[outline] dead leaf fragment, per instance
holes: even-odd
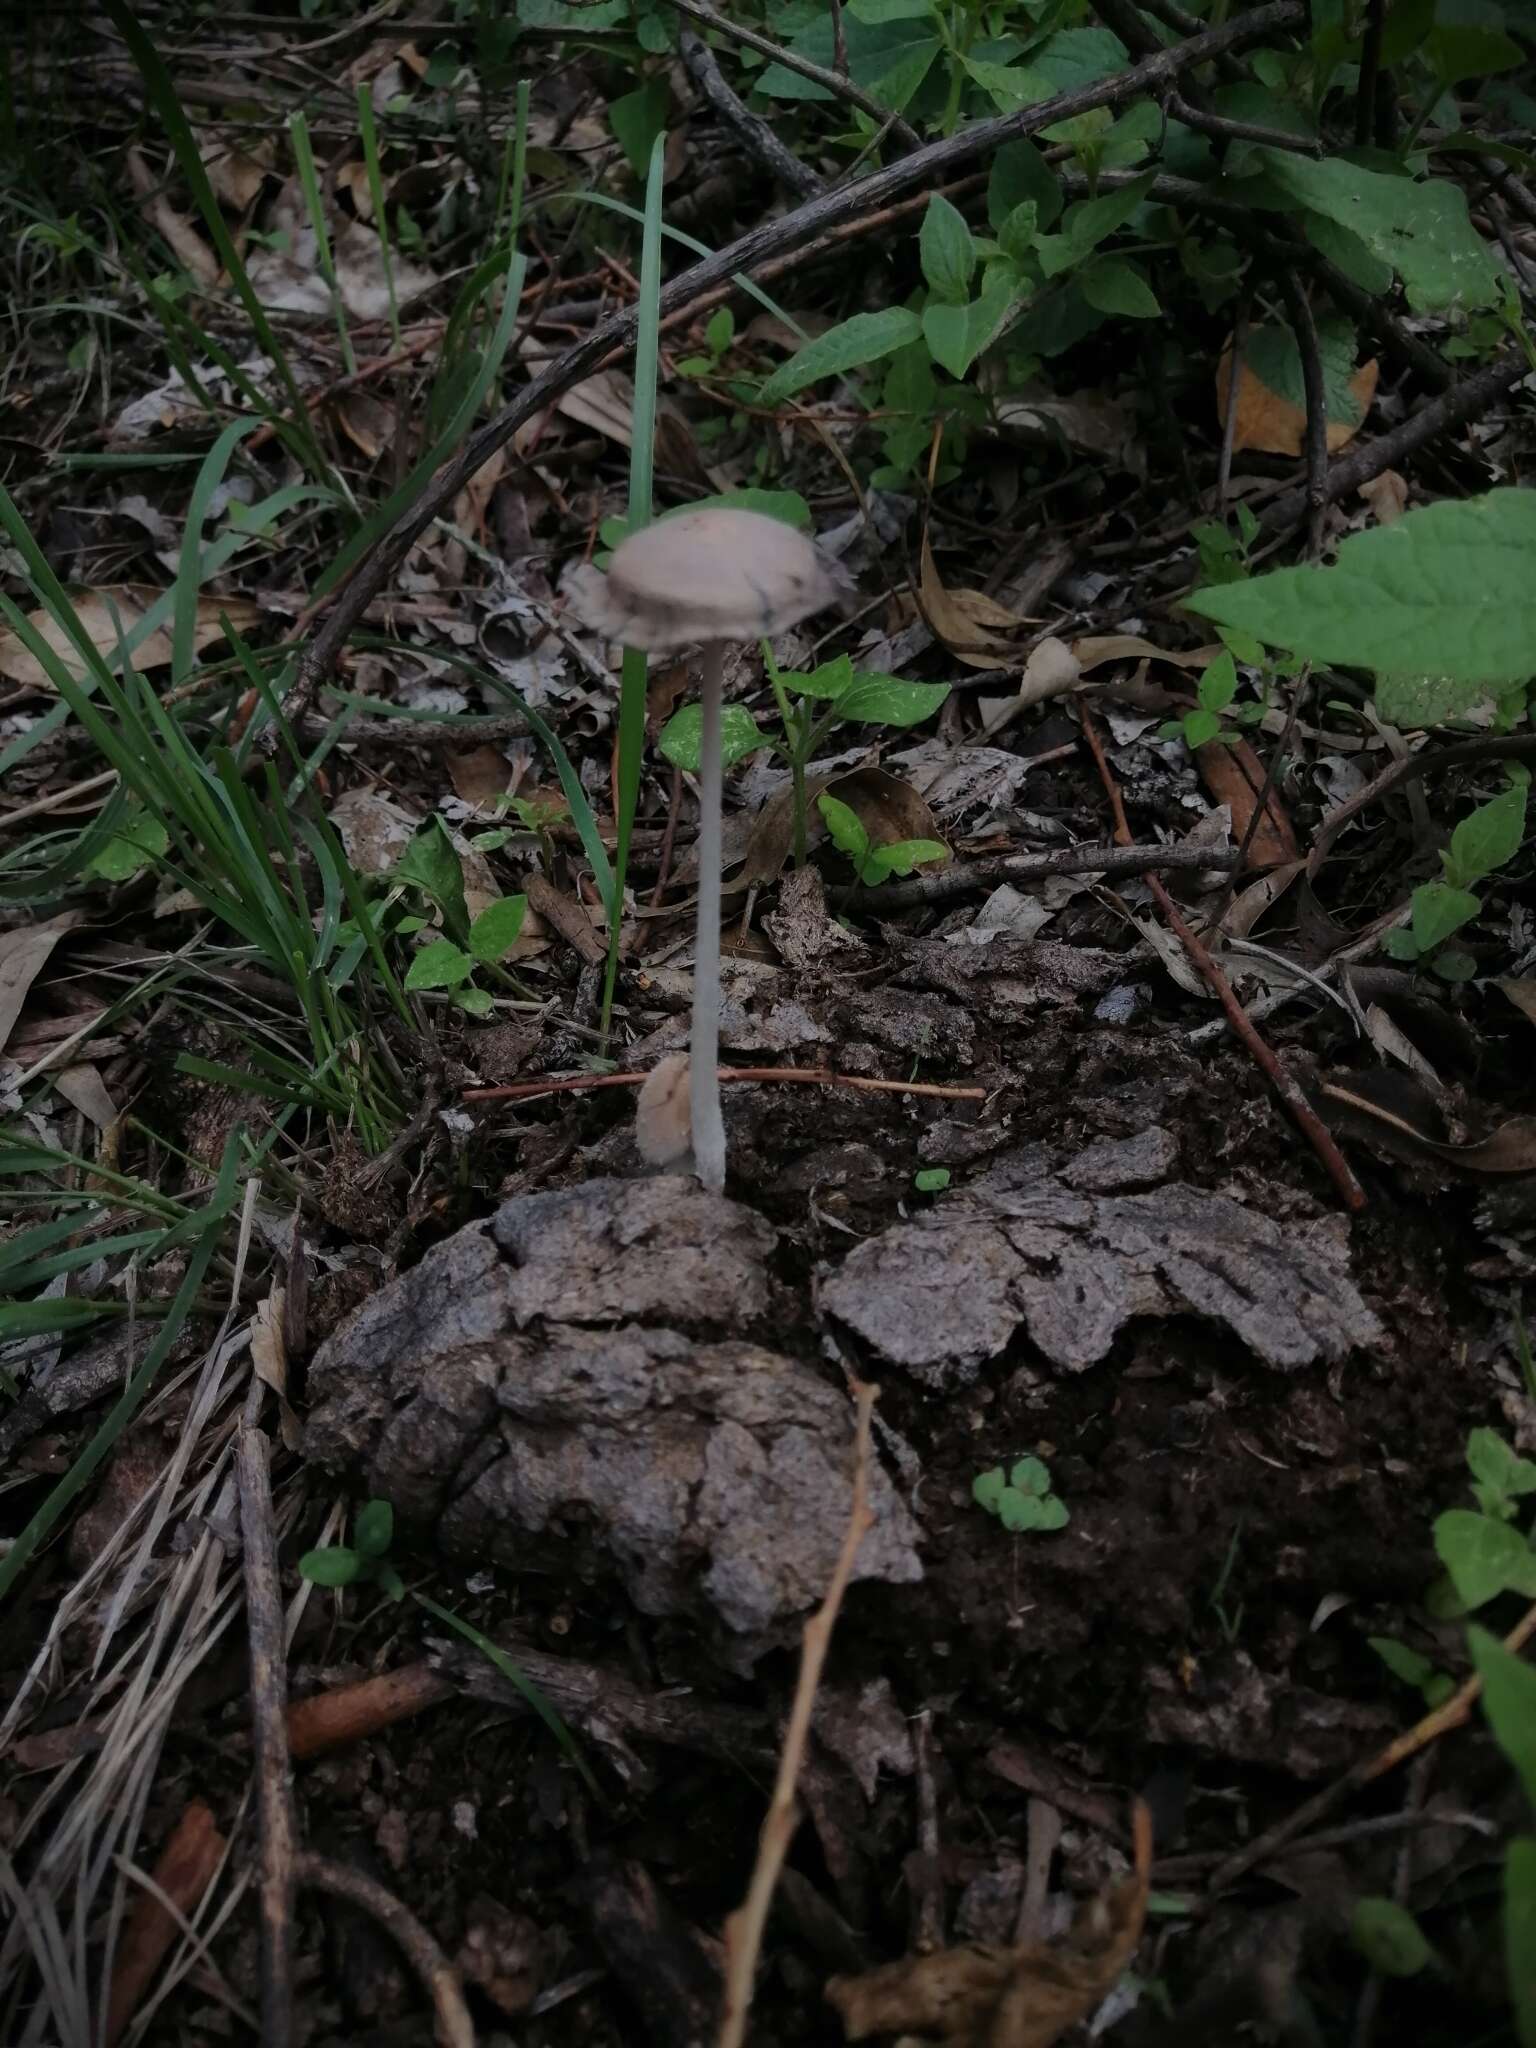
[[[336,418],[345,434],[366,458],[374,460],[393,442],[397,429],[397,419],[393,406],[366,391],[354,390],[341,395],[335,403]]]
[[[1358,487],[1358,495],[1370,508],[1379,525],[1393,524],[1406,511],[1410,489],[1405,479],[1396,470],[1388,469]]]
[[[1510,1118],[1479,1141],[1458,1145],[1434,1138],[1402,1112],[1405,1103],[1401,1097],[1393,1107],[1370,1098],[1359,1081],[1348,1089],[1328,1084],[1317,1090],[1318,1105],[1331,1125],[1345,1133],[1376,1141],[1388,1152],[1411,1159],[1432,1159],[1462,1173],[1503,1177],[1536,1173],[1536,1116]]]
[[[648,1165],[665,1166],[682,1159],[691,1148],[691,1115],[689,1093],[689,1059],[686,1052],[664,1056],[651,1071],[642,1086],[637,1102],[635,1134],[638,1151]]]
[[[1195,750],[1195,760],[1202,779],[1216,802],[1231,807],[1231,839],[1240,845],[1249,829],[1265,779],[1265,768],[1249,742],[1241,737],[1233,743],[1214,741]],[[1268,789],[1262,814],[1249,843],[1248,862],[1251,867],[1274,867],[1298,860],[1299,850],[1292,827],[1275,788]]]
[[[75,612],[90,642],[109,659],[116,654],[120,637],[127,637],[163,592],[142,585],[117,585],[70,594]],[[199,598],[194,646],[198,652],[223,637],[221,612],[243,633],[262,617],[258,607],[245,599],[204,596]],[[48,673],[12,630],[0,630],[0,672],[14,681],[36,687],[52,688]],[[57,654],[74,680],[81,680],[86,667],[77,647],[44,608],[31,612],[29,622],[45,644]],[[173,659],[169,627],[156,629],[133,650],[133,668],[142,674]]]
[[[1306,429],[1306,410],[1263,382],[1246,355],[1238,380],[1233,448],[1296,457],[1303,452]],[[1350,376],[1348,390],[1358,409],[1357,421],[1329,420],[1326,436],[1328,452],[1335,452],[1349,443],[1360,430],[1374,398],[1380,366],[1373,357]],[[1216,404],[1219,423],[1226,428],[1232,374],[1232,346],[1230,338],[1219,361],[1216,376]]]
[[[1508,977],[1498,979],[1495,984],[1531,1024],[1536,1024],[1536,977]]]
[[[1017,646],[1006,634],[1029,623],[981,591],[968,589],[947,590],[939,576],[926,532],[921,547],[919,596],[923,615],[932,630],[955,657],[976,668],[998,667],[1017,657]]]
[[[875,2034],[916,2034],[938,2040],[946,2048],[1050,2048],[1102,2002],[1133,1958],[1144,1926],[1150,1872],[1152,1832],[1149,1810],[1139,1801],[1134,1814],[1135,1868],[1081,1908],[1067,1937],[1060,1944],[1028,1943],[1009,1949],[976,1944],[911,1958],[858,1976],[832,1978],[825,1993],[842,2018],[847,2039],[854,2042]]]
[[[212,284],[218,277],[219,267],[213,252],[193,228],[189,220],[176,212],[165,195],[163,188],[139,150],[131,147],[126,153],[126,166],[142,211],[147,219],[199,284]]]
[[[1113,634],[1082,637],[1072,643],[1071,650],[1084,673],[1112,660],[1155,660],[1191,668],[1205,668],[1225,650],[1219,642],[1193,649],[1167,650],[1137,635]]]

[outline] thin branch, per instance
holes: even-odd
[[[1327,501],[1325,489],[1328,456],[1327,439],[1328,415],[1326,387],[1317,328],[1307,296],[1292,270],[1281,266],[1277,276],[1289,313],[1301,361],[1306,414],[1305,453],[1307,472],[1306,496],[1309,513],[1308,555],[1315,560],[1321,552]]]
[[[804,200],[820,195],[825,181],[782,142],[770,123],[749,110],[726,80],[712,51],[700,35],[686,28],[681,32],[678,48],[684,64],[705,101],[741,139],[749,154],[784,186]]]
[[[1366,1206],[1366,1197],[1331,1135],[1299,1087],[1258,1032],[1213,956],[1185,921],[1160,879],[1149,873],[1147,883],[1167,923],[1221,1003],[1233,1031],[1274,1086],[1324,1166],[1347,1208],[1357,1213]],[[1111,805],[1117,841],[1130,845],[1131,835],[1121,795],[1087,705],[1078,707],[1081,724]]]
[[[306,1852],[297,1859],[296,1874],[301,1885],[324,1892],[368,1913],[394,1940],[418,1974],[435,2008],[439,2048],[474,2048],[475,2032],[455,1967],[408,1909],[373,1879],[348,1866]]]
[[[842,1086],[863,1092],[909,1095],[946,1100],[985,1101],[987,1091],[980,1087],[889,1080],[844,1074],[830,1069],[766,1067],[744,1068],[718,1068],[721,1083],[781,1083]],[[617,1074],[586,1074],[544,1077],[516,1083],[461,1091],[461,1100],[478,1102],[522,1099],[554,1093],[585,1093],[607,1088],[642,1086],[649,1076],[644,1072],[629,1072]]]
[[[852,1574],[862,1540],[876,1518],[868,1504],[871,1416],[879,1388],[855,1381],[856,1419],[852,1500],[846,1535],[822,1606],[804,1628],[801,1666],[785,1736],[774,1790],[761,1835],[758,1854],[743,1904],[726,1922],[725,2005],[717,2048],[741,2048],[752,2001],[756,1964],[772,1898],[796,1825],[795,1795],[807,1745],[816,1694],[840,1607]]]
[[[850,185],[839,187],[777,219],[763,222],[724,250],[699,262],[663,288],[662,315],[676,315],[737,275],[795,250],[920,188],[925,191],[960,167],[991,158],[999,147],[1094,109],[1122,104],[1144,91],[1161,89],[1188,68],[1271,36],[1305,18],[1304,0],[1269,0],[1267,4],[1145,59],[1121,73],[943,137]],[[549,364],[467,442],[458,456],[440,470],[395,526],[366,553],[302,656],[284,708],[309,705],[320,682],[331,673],[357,621],[392,580],[422,532],[498,449],[559,396],[633,345],[638,313],[628,308],[614,314]]]
[[[838,99],[856,107],[880,125],[887,123],[906,149],[912,152],[921,148],[921,140],[910,124],[852,82],[846,75],[813,62],[707,6],[699,0],[669,0],[676,10],[813,82]]]
[[[250,1676],[260,1864],[258,1884],[262,2038],[268,2048],[288,2048],[293,2039],[293,1913],[295,1837],[291,1761],[287,1742],[286,1655],[271,1494],[268,1439],[248,1419],[239,1428],[236,1449],[243,1564],[250,1649]]]
[[[1166,110],[1170,117],[1197,131],[1221,140],[1250,142],[1319,159],[1326,154],[1326,147],[1320,140],[1210,112],[1195,106],[1186,98],[1175,92],[1170,92],[1165,99]]]
[[[1212,870],[1238,866],[1238,853],[1184,845],[1144,847],[1079,845],[1042,853],[1011,854],[969,863],[955,862],[936,872],[885,885],[851,888],[841,900],[840,907],[875,912],[942,903],[999,882],[1074,874],[1111,875],[1141,874],[1154,870]]]

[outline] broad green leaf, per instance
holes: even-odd
[[[469,951],[476,960],[487,963],[497,963],[503,959],[520,936],[526,913],[526,896],[519,894],[499,899],[485,907],[474,919],[469,930]]]
[[[1162,311],[1159,301],[1139,269],[1123,259],[1107,256],[1085,267],[1079,275],[1079,286],[1089,305],[1106,314],[1134,318],[1158,318]]]
[[[1477,915],[1480,907],[1478,898],[1470,892],[1436,882],[1422,885],[1413,891],[1411,929],[1413,938],[1422,954],[1432,950]]]
[[[1502,1498],[1516,1498],[1536,1491],[1536,1462],[1520,1457],[1498,1432],[1489,1428],[1477,1428],[1470,1432],[1467,1444],[1467,1462],[1475,1478]]]
[[[1090,84],[1123,69],[1130,60],[1125,46],[1113,32],[1098,26],[1059,29],[1040,47],[1029,53],[1029,65],[1043,76],[1052,95]],[[1057,139],[1054,130],[1048,132],[1051,140]]]
[[[1486,699],[1490,691],[1483,684],[1446,676],[1398,676],[1378,673],[1374,698],[1381,721],[1406,731],[1430,727],[1461,717]]]
[[[1055,175],[1037,146],[1027,138],[1003,144],[992,160],[987,193],[987,215],[994,233],[1000,233],[1003,225],[1021,203],[1032,202],[1037,209],[1037,229],[1050,229],[1062,211],[1063,195]]]
[[[964,379],[974,358],[970,343],[970,310],[968,306],[934,302],[925,307],[922,317],[922,332],[933,360],[957,379]]]
[[[1317,323],[1318,350],[1323,373],[1326,412],[1329,422],[1357,427],[1364,412],[1350,385],[1357,369],[1358,339],[1350,322],[1337,316],[1320,318]],[[1291,327],[1265,324],[1252,330],[1244,346],[1244,362],[1265,387],[1304,413],[1306,406],[1305,382],[1298,345]]]
[[[941,46],[928,20],[916,15],[866,22],[849,12],[843,19],[848,76],[888,106],[900,106],[888,87],[894,73],[899,87],[919,62],[924,73]],[[764,68],[757,80],[757,89],[774,99],[823,102],[834,98],[829,89],[775,61]],[[835,55],[835,32],[829,10],[786,41],[793,52],[831,70]],[[921,81],[921,71],[914,84],[907,86],[907,97]]]
[[[1503,1917],[1507,1977],[1520,2048],[1536,2048],[1536,1950],[1536,1838],[1518,1837],[1509,1844],[1505,1859]]]
[[[1029,1456],[1016,1461],[1009,1475],[1009,1484],[1022,1493],[1038,1495],[1042,1498],[1050,1492],[1050,1475],[1048,1467],[1039,1457]]]
[[[682,706],[664,728],[658,742],[659,750],[673,765],[689,773],[698,773],[701,762],[702,706],[696,703]],[[727,770],[763,745],[763,737],[750,713],[742,705],[723,706],[721,723],[722,767]]]
[[[1004,1527],[1014,1534],[1040,1528],[1044,1521],[1044,1502],[1035,1495],[1021,1492],[1010,1486],[1004,1490],[999,1500],[998,1513]]]
[[[1425,40],[1424,53],[1440,81],[1447,86],[1466,80],[1481,79],[1519,66],[1525,61],[1520,47],[1498,27],[1483,24],[1447,22],[1436,25]]]
[[[1447,881],[1457,888],[1469,888],[1510,861],[1524,843],[1528,788],[1524,783],[1512,785],[1503,794],[1482,805],[1456,826],[1443,859]]]
[[[1498,263],[1472,226],[1463,191],[1448,179],[1421,181],[1374,172],[1340,157],[1315,161],[1291,153],[1268,149],[1258,152],[1269,178],[1291,199],[1356,233],[1373,256],[1391,264],[1401,277],[1411,306],[1422,312],[1442,311],[1456,305],[1466,310],[1497,304],[1503,296]]]
[[[935,1167],[920,1170],[915,1174],[913,1184],[916,1191],[924,1193],[936,1193],[944,1190],[950,1185],[951,1175],[949,1168]],[[1000,1470],[996,1476],[1001,1480]]]
[[[990,97],[1000,113],[1009,113],[1024,105],[1034,105],[1052,96],[1054,88],[1044,75],[1027,65],[1006,65],[967,56],[964,62],[966,72]]]
[[[1436,1519],[1433,1532],[1436,1550],[1465,1609],[1473,1610],[1505,1591],[1519,1592],[1528,1597],[1536,1596],[1536,1556],[1521,1533],[1509,1524],[1469,1510],[1449,1510]]]
[[[393,1508],[387,1500],[375,1498],[365,1502],[355,1518],[353,1533],[354,1544],[359,1554],[369,1558],[381,1557],[389,1551],[393,1534]]]
[[[997,1504],[1006,1487],[1005,1477],[1001,1467],[996,1467],[978,1475],[973,1481],[972,1490],[973,1497],[977,1503],[993,1513],[997,1513]]]
[[[957,305],[965,303],[977,260],[972,234],[962,214],[942,193],[932,193],[919,232],[919,248],[922,271],[931,293],[946,303]]]
[[[299,1560],[300,1575],[311,1583],[324,1587],[335,1588],[353,1583],[360,1577],[364,1562],[356,1551],[342,1546],[332,1546],[306,1552]]]
[[[1209,711],[1218,712],[1227,708],[1236,694],[1237,680],[1235,661],[1230,651],[1224,650],[1203,672],[1198,683],[1197,694],[1199,705]]]
[[[998,243],[1004,253],[1016,266],[1022,266],[1030,259],[1035,238],[1040,229],[1039,208],[1034,199],[1024,199],[1014,206],[997,230]]]
[[[169,843],[167,828],[161,820],[151,816],[140,807],[125,820],[119,830],[86,865],[83,872],[86,877],[115,882],[128,880],[167,851]]]
[[[847,12],[857,21],[871,25],[895,21],[927,18],[934,13],[934,0],[848,0]]]
[[[729,306],[720,306],[710,317],[704,330],[706,345],[714,356],[718,357],[730,347],[735,335],[735,317]]]
[[[1341,544],[1335,566],[1289,569],[1193,595],[1185,606],[1220,624],[1235,626],[1312,661],[1353,665],[1397,678],[1428,674],[1490,689],[1510,689],[1536,673],[1536,491],[1506,488],[1463,502],[1444,501],[1409,513],[1393,525],[1353,535]]]
[[[1391,289],[1394,275],[1391,265],[1371,251],[1356,233],[1322,214],[1308,212],[1303,216],[1302,225],[1307,239],[1320,253],[1331,261],[1353,282],[1374,296],[1380,296]]]
[[[771,405],[824,378],[839,375],[881,359],[920,337],[922,330],[917,314],[907,308],[891,307],[879,311],[858,314],[808,343],[765,382],[760,393],[763,403]]]
[[[1050,1494],[1041,1499],[1041,1513],[1038,1525],[1042,1532],[1050,1532],[1066,1526],[1070,1518],[1066,1504],[1057,1496]]]
[[[926,348],[920,340],[896,352],[886,374],[882,394],[882,404],[886,410],[913,414],[926,436],[930,416],[938,388]]]
[[[817,798],[818,808],[836,847],[858,863],[869,850],[870,842],[864,826],[852,808],[835,798],[823,793]]]
[[[842,696],[854,683],[854,671],[851,657],[845,654],[837,657],[808,673],[787,675],[781,679],[797,695],[832,701]]]
[[[1351,1936],[1356,1946],[1374,1968],[1387,1976],[1406,1977],[1418,1974],[1433,1960],[1434,1951],[1411,1913],[1388,1897],[1366,1897],[1357,1901],[1351,1918]]]
[[[1007,263],[995,262],[988,266],[979,298],[965,306],[929,303],[923,314],[923,335],[935,360],[955,377],[961,380],[997,335],[1019,297],[1020,281]]]
[[[1037,237],[1036,251],[1046,276],[1051,278],[1077,266],[1093,249],[1124,225],[1141,206],[1154,183],[1154,174],[1149,173],[1107,194],[1072,205],[1063,217],[1059,234]]]
[[[1536,1668],[1505,1647],[1496,1637],[1476,1625],[1469,1627],[1468,1640],[1475,1668],[1482,1681],[1483,1710],[1502,1751],[1521,1779],[1528,1799],[1536,1806]]]
[[[1428,1659],[1397,1639],[1373,1636],[1367,1639],[1369,1645],[1392,1673],[1406,1683],[1420,1689],[1434,1676],[1434,1666]]]
[[[886,675],[858,672],[838,701],[839,716],[847,721],[907,727],[919,724],[937,712],[949,695],[951,686],[941,684],[908,683]]]
[[[1220,736],[1222,722],[1214,712],[1201,708],[1187,715],[1182,722],[1182,736],[1186,747],[1191,751],[1207,744]]]
[[[463,935],[469,927],[461,861],[442,819],[435,816],[413,837],[395,871],[395,880],[420,887],[443,912],[445,926],[452,933]]]
[[[892,874],[909,875],[919,866],[949,859],[949,850],[943,843],[922,839],[915,839],[896,842],[871,849],[863,865],[864,880],[877,883]]]
[[[488,991],[471,986],[466,986],[453,991],[449,999],[452,1006],[477,1019],[489,1017],[495,1010],[494,999]]]
[[[412,992],[456,988],[470,977],[474,966],[474,961],[450,940],[442,939],[429,944],[414,955],[404,983],[405,990]]]

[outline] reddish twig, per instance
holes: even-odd
[[[287,1718],[288,1747],[292,1758],[303,1761],[346,1743],[365,1738],[390,1725],[454,1696],[455,1687],[428,1663],[417,1663],[299,1701],[289,1707]]]
[[[1331,1134],[1248,1016],[1214,958],[1186,922],[1159,877],[1149,872],[1146,881],[1167,923],[1221,1003],[1230,1026],[1280,1096],[1327,1171],[1346,1207],[1356,1214],[1366,1206],[1366,1197]],[[1110,802],[1117,841],[1124,846],[1133,843],[1123,801],[1088,706],[1079,705],[1080,723]]]
[[[149,1885],[139,1893],[126,1917],[113,1962],[103,2034],[104,2048],[115,2048],[186,1921],[196,1911],[228,1847],[207,1804],[198,1799],[186,1808],[152,1868]]]
[[[760,1083],[780,1082],[842,1086],[866,1092],[915,1095],[946,1100],[985,1101],[987,1091],[980,1087],[886,1080],[844,1074],[831,1069],[762,1067],[748,1068],[719,1068],[721,1082]],[[592,1074],[548,1077],[494,1087],[462,1090],[463,1101],[488,1101],[522,1099],[543,1094],[582,1092],[614,1087],[639,1087],[649,1076],[641,1071],[606,1075]]]

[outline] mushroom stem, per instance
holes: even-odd
[[[692,1147],[697,1175],[705,1188],[720,1193],[725,1185],[726,1147],[719,1082],[720,954],[722,873],[722,709],[724,642],[712,641],[703,649],[701,746],[699,780],[701,814],[698,847],[698,896],[689,1079]]]

